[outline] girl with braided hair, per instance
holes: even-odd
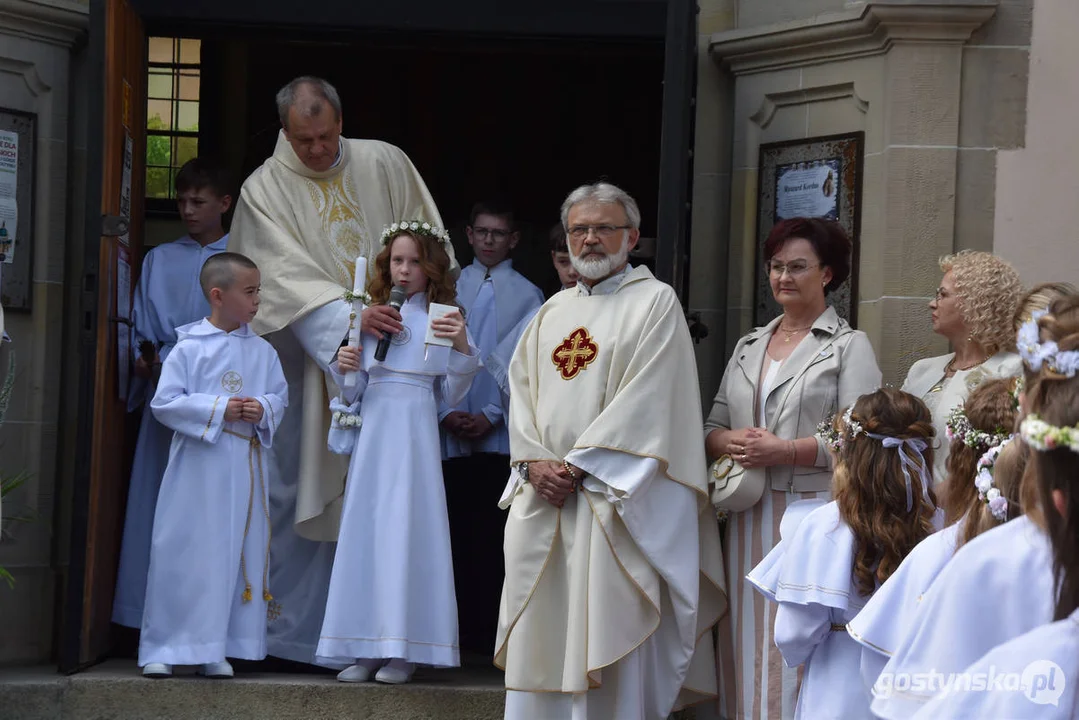
[[[837,456],[832,486],[835,500],[812,510],[799,521],[799,503],[792,504],[782,524],[795,526],[781,529],[782,540],[746,578],[756,590],[777,604],[774,639],[787,667],[806,665],[797,703],[796,717],[817,719],[868,717],[870,698],[864,687],[849,680],[859,672],[861,649],[844,628],[917,543],[939,527],[940,519],[932,489],[933,427],[931,412],[921,400],[903,391],[885,388],[861,397],[833,424],[829,442]]]

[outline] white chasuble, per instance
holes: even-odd
[[[510,508],[505,535],[506,577],[499,619],[495,663],[506,670],[507,717],[664,718],[674,708],[715,697],[716,680],[711,629],[726,608],[717,521],[708,501],[699,393],[692,344],[679,302],[670,287],[655,280],[646,268],[636,268],[615,281],[613,292],[575,290],[558,294],[542,307],[524,333],[510,366],[511,454],[514,463],[569,460],[589,472],[579,492],[570,496],[561,510],[547,503],[513,472],[501,506]]]
[[[271,486],[274,532],[273,573],[279,587],[282,612],[270,625],[270,654],[298,661],[313,662],[326,599],[334,547],[325,541],[336,541],[348,459],[328,452],[325,439],[330,424],[329,399],[337,390],[327,368],[347,332],[350,307],[342,298],[353,286],[354,260],[366,256],[370,274],[379,251],[382,228],[398,221],[415,219],[443,225],[434,203],[416,168],[399,148],[378,141],[341,139],[339,163],[329,170],[317,173],[304,166],[282,134],[272,156],[244,182],[231,230],[229,250],[245,254],[259,265],[262,279],[262,303],[251,327],[270,341],[278,351],[297,409],[286,421],[281,440],[274,453],[278,468]],[[450,247],[451,265],[457,267]]]
[[[266,657],[267,616],[273,608],[268,570],[270,538],[267,486],[269,461],[264,450],[271,447],[288,403],[287,386],[275,350],[245,325],[228,334],[204,320],[179,329],[180,340],[165,362],[151,408],[157,420],[174,431],[167,469],[163,478],[154,519],[146,597],[139,651],[139,663],[202,664],[221,661],[228,657],[257,660]],[[232,397],[257,399],[264,409],[259,424],[224,420],[226,406]]]

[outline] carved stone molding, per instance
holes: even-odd
[[[36,97],[40,96],[48,92],[52,87],[41,78],[34,63],[4,57],[0,56],[0,73],[7,73],[21,77],[26,84],[31,94]]]
[[[749,119],[763,129],[768,127],[779,108],[836,100],[849,99],[856,109],[864,114],[868,112],[869,103],[858,95],[853,82],[847,82],[838,84],[765,94],[757,111],[752,114]]]
[[[69,0],[0,0],[0,37],[6,35],[20,37],[69,47],[88,30],[88,6]]]
[[[709,50],[714,60],[737,76],[799,67],[885,53],[897,41],[911,41],[962,44],[996,12],[998,0],[925,1],[903,0],[877,0],[872,2],[853,4],[845,10],[822,14],[809,19],[715,33],[710,39]]]

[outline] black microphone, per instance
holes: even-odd
[[[399,312],[406,299],[406,290],[401,286],[397,285],[392,288],[387,305]],[[380,362],[384,361],[392,340],[392,336],[384,331],[383,336],[379,341],[374,356],[375,360]]]

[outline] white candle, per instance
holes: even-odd
[[[365,288],[366,280],[367,262],[365,257],[357,257],[355,265],[355,272],[353,290],[353,294],[362,294]]]
[[[360,347],[362,301],[355,299],[351,304],[350,319],[348,331],[348,344],[353,347]],[[356,258],[353,290],[353,294],[358,296],[365,292],[367,262],[365,257]],[[356,385],[355,373],[348,373],[345,377],[345,385],[349,390]]]

